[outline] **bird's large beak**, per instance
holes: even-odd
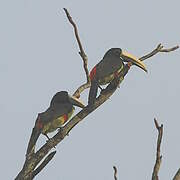
[[[71,96],[69,95],[70,102],[74,105],[79,107],[84,108],[85,106],[82,101],[74,96]]]
[[[124,51],[123,50],[121,56],[125,61],[130,62],[135,65],[139,67],[145,71],[146,73],[147,71],[147,70],[144,63],[134,56]]]

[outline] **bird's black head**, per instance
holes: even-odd
[[[119,48],[112,48],[108,50],[105,54],[103,58],[111,58],[116,57],[123,62],[129,62],[139,67],[145,71],[147,72],[147,70],[144,64],[144,63],[134,56]]]
[[[56,104],[61,103],[65,103],[69,102],[69,98],[68,93],[67,91],[59,91],[61,92],[57,92],[53,97],[50,104],[52,105],[58,103]]]
[[[122,53],[122,49],[118,48],[112,48],[110,49],[105,53],[104,58],[109,57],[114,57],[112,56],[116,57],[120,58],[120,57]]]
[[[57,92],[53,97],[51,101],[50,106],[55,106],[53,105],[68,103],[73,105],[78,106],[82,108],[85,107],[84,105],[80,100],[73,96],[68,95],[68,92],[66,91],[59,91],[61,92]]]

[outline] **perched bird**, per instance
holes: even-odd
[[[33,138],[30,146],[29,149],[33,147],[31,146],[34,146],[37,140],[41,133],[47,137],[49,139],[48,135],[47,134],[54,131],[58,128],[59,128],[64,124],[66,123],[69,118],[70,118],[74,111],[74,106],[77,106],[83,108],[85,107],[83,103],[78,99],[75,97],[68,95],[68,92],[64,91],[60,91],[62,92],[57,92],[53,97],[50,103],[50,106],[45,112],[39,113],[37,119],[35,123],[35,127],[33,129]]]
[[[100,86],[101,85],[105,85],[111,82],[118,74],[123,68],[124,66],[124,62],[128,62],[141,68],[142,69],[147,72],[146,68],[143,62],[138,59],[132,55],[126,52],[119,48],[110,48],[105,54],[102,60],[91,70],[90,75],[91,85],[89,93],[88,101],[88,105],[92,105],[94,102],[97,94],[98,88],[98,87],[102,89]]]

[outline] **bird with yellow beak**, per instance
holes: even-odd
[[[99,86],[101,89],[100,85],[105,85],[111,82],[120,72],[123,68],[125,64],[124,63],[126,62],[137,66],[147,72],[147,70],[143,62],[139,60],[139,59],[128,53],[119,48],[110,48],[105,54],[103,58],[90,72],[91,87],[90,88],[88,100],[88,105],[92,105],[96,99],[98,88]]]
[[[47,134],[52,132],[59,128],[61,128],[68,120],[72,115],[75,109],[74,106],[77,106],[81,108],[84,108],[85,106],[80,100],[73,96],[71,96],[65,91],[60,91],[55,94],[51,100],[49,108],[45,111],[41,113],[39,113],[37,119],[35,123],[35,127],[33,129],[33,138],[28,148],[30,151],[35,144],[37,140],[40,135],[41,134],[45,135],[49,140],[49,138]]]

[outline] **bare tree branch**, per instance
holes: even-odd
[[[175,50],[179,48],[178,44],[177,46],[167,49],[161,49],[160,52],[170,52]]]
[[[113,166],[114,172],[114,180],[117,180],[117,170],[116,166]]]
[[[52,159],[56,153],[56,151],[52,151],[54,152],[51,152],[39,166],[37,169],[35,169],[32,175],[32,180],[40,171],[41,173],[42,169],[44,169],[44,168]]]
[[[158,131],[157,147],[156,157],[156,161],[154,167],[152,175],[152,180],[159,180],[158,174],[160,167],[162,159],[162,156],[160,154],[160,148],[162,140],[163,131],[163,127],[162,123],[160,127],[156,119],[154,119],[154,121],[156,128]]]
[[[180,168],[179,168],[173,179],[174,180],[180,180]]]
[[[109,99],[112,94],[114,93],[118,86],[123,80],[129,69],[129,65],[126,65],[123,69],[118,75],[106,88],[99,96],[95,101],[95,102],[92,108],[88,108],[88,106],[83,109],[78,113],[63,127],[61,129],[57,134],[46,143],[35,153],[34,152],[34,148],[28,152],[33,152],[29,154],[31,155],[27,155],[26,158],[23,168],[20,172],[16,178],[16,180],[29,180],[33,179],[34,175],[33,174],[35,168],[50,151],[50,150],[63,140],[69,133],[71,129],[81,121],[88,115]],[[79,47],[80,51],[79,53],[83,59],[85,72],[86,73],[87,83],[79,87],[74,94],[74,96],[79,97],[82,91],[90,86],[90,83],[89,74],[87,66],[87,57],[82,47],[78,33],[76,25],[72,19],[68,11],[64,7],[64,10],[70,23],[72,24]],[[162,47],[161,49],[159,46],[160,50],[156,48],[153,52],[140,58],[142,61],[162,51]],[[39,173],[42,165],[42,163],[35,171]],[[172,48],[169,52],[176,49]]]
[[[160,43],[153,51],[146,55],[140,58],[141,61],[145,61],[144,60],[149,58],[155,55],[160,52],[170,52],[175,50],[179,48],[179,46],[177,46],[167,49],[163,49],[163,45]]]
[[[75,36],[78,43],[78,44],[80,51],[79,53],[81,57],[83,60],[84,66],[84,70],[85,70],[87,82],[79,87],[75,92],[73,95],[74,96],[78,98],[80,97],[81,92],[85,89],[90,87],[90,80],[88,68],[87,65],[88,67],[88,59],[87,55],[86,55],[81,42],[78,34],[78,30],[76,25],[69,13],[67,9],[65,7],[64,10],[70,23],[71,23],[74,29]]]

